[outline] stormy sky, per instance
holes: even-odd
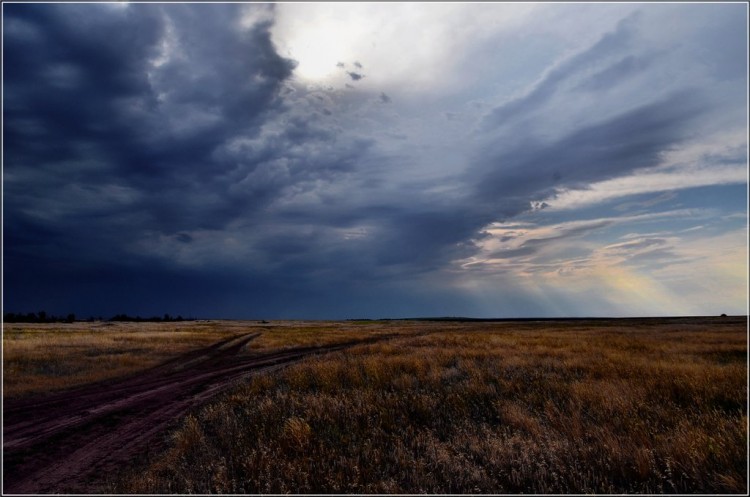
[[[4,4],[3,18],[3,311],[73,313],[82,316],[177,314],[210,318],[333,318],[429,316],[517,317],[747,314],[748,187],[747,4],[740,3],[462,4]]]

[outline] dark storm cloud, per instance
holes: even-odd
[[[44,199],[55,199],[58,183],[97,184],[106,175],[110,181],[148,193],[135,208],[142,208],[160,230],[170,226],[177,230],[193,224],[206,227],[224,224],[240,213],[232,205],[194,205],[190,196],[222,195],[221,176],[236,167],[211,158],[216,149],[233,136],[253,133],[261,123],[260,119],[278,107],[277,95],[279,84],[291,75],[293,63],[276,55],[265,24],[251,30],[227,29],[237,18],[237,6],[183,5],[134,5],[122,10],[106,5],[16,5],[6,10],[6,18],[23,21],[40,35],[30,40],[6,35],[6,102],[11,102],[5,113],[6,170],[12,177],[26,169],[44,170],[51,192],[36,192]],[[160,57],[164,41],[174,44],[179,52],[157,67],[152,61]],[[61,87],[58,75],[49,71],[55,67],[65,67],[68,72],[78,75]],[[26,186],[11,181],[8,186],[11,193]],[[27,123],[34,123],[36,130],[30,134]],[[80,30],[80,21],[88,27]]]
[[[434,270],[445,266],[449,261],[468,256],[474,249],[471,239],[481,225],[482,217],[464,206],[456,205],[444,210],[420,211],[404,210],[384,219],[383,237],[370,248],[379,266],[408,269],[407,273]]]
[[[259,167],[282,153],[267,143],[250,166],[216,158],[218,151],[235,137],[256,137],[266,117],[280,111],[279,88],[292,73],[294,63],[277,55],[270,40],[269,23],[260,23],[249,29],[239,28],[240,5],[155,5],[133,4],[123,9],[107,5],[79,4],[13,4],[4,6],[4,149],[5,265],[8,282],[26,281],[23,275],[35,268],[44,268],[38,284],[44,288],[45,274],[73,277],[85,266],[104,273],[131,260],[138,271],[153,272],[160,261],[127,250],[128,245],[150,233],[173,233],[182,245],[191,242],[190,230],[221,227],[240,217],[247,217],[287,185],[266,181],[261,191],[231,193],[229,175]],[[293,125],[281,132],[280,147],[294,140],[305,141],[311,129]],[[5,305],[17,303],[23,291],[14,289]]]
[[[23,303],[58,305],[84,314],[109,301],[131,306],[140,299],[119,297],[152,280],[152,288],[136,292],[145,303],[169,289],[185,294],[185,306],[199,297],[188,288],[207,288],[215,298],[200,302],[201,313],[221,316],[218,294],[235,302],[234,315],[243,311],[237,300],[254,298],[276,312],[283,312],[273,301],[303,296],[322,281],[360,274],[364,279],[373,274],[372,261],[388,247],[372,245],[360,255],[350,253],[358,242],[344,243],[331,230],[345,230],[377,212],[364,205],[347,210],[347,195],[324,189],[365,166],[373,139],[342,135],[341,129],[325,124],[300,103],[305,97],[288,91],[288,104],[277,97],[291,75],[295,63],[279,56],[272,45],[267,23],[241,30],[235,22],[242,16],[237,5],[130,5],[124,11],[106,6],[84,6],[72,12],[67,4],[37,6],[17,4],[6,10],[6,22],[17,26],[5,34],[10,54],[6,68],[6,111],[5,118],[6,280],[11,291],[5,300],[8,308],[23,307]],[[85,41],[76,21],[92,26]],[[160,312],[153,310],[121,309],[106,305],[113,312]],[[100,82],[90,80],[105,70],[110,74]],[[192,309],[170,308],[168,312],[189,314]],[[66,281],[71,298],[59,295]]]
[[[478,175],[477,192],[482,201],[496,209],[500,215],[512,215],[519,209],[527,209],[530,201],[553,195],[555,187],[581,188],[591,183],[622,175],[643,168],[656,166],[667,151],[687,139],[692,131],[692,126],[707,110],[707,103],[699,90],[684,90],[659,100],[622,113],[604,121],[574,130],[557,141],[546,143],[533,141],[522,142],[518,146],[493,152],[491,148],[487,150],[486,158],[479,159],[477,165]]]
[[[364,78],[366,76],[363,74],[351,71],[347,71],[347,76],[348,74],[352,81],[358,81]]]
[[[502,219],[533,209],[545,208],[543,201],[563,189],[585,189],[592,183],[618,177],[660,164],[666,153],[688,140],[714,110],[706,88],[690,87],[689,81],[664,88],[655,88],[646,99],[616,102],[611,99],[612,90],[644,75],[664,53],[638,43],[642,15],[634,13],[621,20],[612,31],[605,33],[592,45],[554,65],[525,95],[497,107],[484,116],[481,126],[487,145],[480,148],[470,172],[478,204]],[[547,120],[559,119],[558,109],[575,101],[577,112],[584,111],[567,125],[564,120],[557,127],[558,137],[539,130]]]
[[[179,233],[174,237],[180,242],[185,243],[189,243],[193,241],[193,237],[186,233]]]
[[[147,107],[154,102],[148,98],[147,60],[155,55],[156,43],[161,36],[163,26],[156,11],[147,8],[137,15],[131,11],[115,12],[107,6],[67,5],[61,8],[41,5],[14,5],[5,7],[5,22],[9,27],[4,34],[4,65],[6,69],[4,84],[4,129],[6,170],[11,170],[22,163],[71,158],[79,147],[103,140],[115,143],[122,128],[110,117],[117,112],[117,104],[132,99]],[[132,26],[132,30],[124,31],[122,25]]]

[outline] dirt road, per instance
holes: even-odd
[[[3,407],[4,420],[3,467],[3,494],[70,493],[100,493],[104,482],[140,453],[159,441],[157,435],[189,409],[204,402],[242,376],[281,367],[315,354],[336,351],[358,344],[388,338],[384,336],[334,345],[290,349],[253,356],[237,355],[246,344],[257,337],[257,333],[231,338],[202,349],[190,352],[139,374],[122,379],[93,384],[41,397],[6,402]]]

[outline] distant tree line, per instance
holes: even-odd
[[[37,313],[32,312],[26,313],[5,313],[3,317],[3,321],[9,323],[72,323],[77,321],[76,315],[72,313],[62,316],[47,314],[44,310]],[[193,321],[197,319],[192,317],[184,318],[181,315],[175,316],[166,313],[162,316],[143,317],[139,316],[132,317],[126,314],[118,314],[108,319],[108,321],[123,322],[170,322]],[[105,321],[101,316],[96,318],[92,316],[87,319],[78,321]]]
[[[64,316],[59,316],[48,314],[44,311],[40,311],[37,313],[6,313],[3,318],[4,322],[15,322],[38,323],[47,323],[64,322],[71,323],[76,321],[76,317],[75,314],[71,313]]]
[[[154,316],[145,318],[138,316],[133,317],[125,314],[118,314],[109,319],[109,321],[117,321],[140,322],[169,322],[192,321],[197,319],[193,317],[184,318],[180,315],[174,317],[167,313],[162,316]]]

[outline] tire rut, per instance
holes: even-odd
[[[316,354],[338,351],[355,345],[371,343],[395,336],[385,335],[331,345],[302,347],[250,356],[238,356],[241,349],[260,334],[254,333],[229,338],[202,349],[184,354],[145,371],[125,378],[80,387],[38,398],[7,402],[4,406],[3,492],[19,494],[33,493],[88,492],[100,490],[105,478],[118,470],[140,452],[152,445],[159,434],[189,409],[204,402],[242,377],[279,368]]]

